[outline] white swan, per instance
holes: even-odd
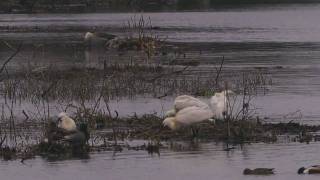
[[[189,125],[200,122],[206,120],[213,120],[210,118],[219,119],[223,119],[224,115],[227,110],[228,96],[235,93],[230,90],[226,91],[223,91],[219,93],[215,93],[215,95],[211,97],[210,106],[204,102],[198,99],[191,96],[185,95],[179,96],[175,99],[174,104],[174,109],[169,110],[165,114],[165,120],[163,121],[163,125],[168,127],[173,130],[175,130],[185,125]]]
[[[63,137],[63,140],[69,142],[71,145],[76,146],[80,146],[84,145],[89,138],[90,135],[89,134],[87,124],[82,123],[82,124],[79,125],[79,129],[70,133],[69,133]]]
[[[182,126],[190,125],[195,123],[210,119],[214,114],[213,113],[209,107],[208,108],[204,108],[193,106],[189,107],[187,107],[179,111],[172,117],[168,117],[163,121],[163,125],[168,127],[173,130],[179,129]]]
[[[95,37],[95,35],[91,32],[86,32],[84,37],[84,41],[88,41]]]
[[[208,104],[207,104],[196,98],[188,95],[182,95],[177,97],[176,96],[174,103],[174,108],[170,110],[169,110],[165,113],[165,117],[171,117],[175,116],[176,113],[181,110],[187,107],[191,107],[193,106],[203,108],[209,108]]]
[[[84,41],[87,45],[91,45],[90,46],[95,44],[96,43],[104,42],[105,44],[108,41],[113,39],[117,37],[116,36],[111,34],[99,32],[86,32],[84,37]]]
[[[231,96],[235,94],[233,91],[229,90],[225,90],[219,93],[215,93],[214,96],[211,97],[210,101],[210,105],[212,110],[215,115],[215,118],[218,119],[224,119],[224,117],[228,110],[228,106],[230,106],[229,102],[230,102],[229,98],[231,98]]]
[[[166,117],[174,117],[176,115],[176,111],[173,107],[173,109],[171,109],[167,111],[166,112],[164,116],[164,117],[168,118]]]
[[[176,98],[174,103],[174,107],[176,111],[179,111],[187,107],[194,106],[202,108],[206,108],[210,107],[204,102],[194,97],[187,95],[181,95]]]
[[[68,116],[65,112],[61,112],[60,114],[59,112],[58,119],[58,123],[57,127],[62,129],[68,132],[76,131],[77,129],[75,121]]]

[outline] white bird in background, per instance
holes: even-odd
[[[90,46],[101,43],[106,43],[106,42],[115,38],[116,38],[116,36],[111,34],[99,32],[86,32],[84,37],[84,41],[86,45]]]
[[[211,97],[210,106],[204,102],[198,99],[191,96],[186,95],[182,95],[177,97],[174,102],[174,108],[166,112],[165,117],[166,117],[163,123],[164,126],[168,126],[170,129],[175,130],[183,126],[189,125],[213,118],[218,119],[223,118],[226,110],[227,110],[228,96],[235,94],[230,90],[226,91],[223,91],[219,93],[215,93],[215,95]]]
[[[89,41],[91,39],[95,37],[95,35],[91,32],[86,32],[84,37],[84,41]]]
[[[61,112],[60,114],[59,112],[58,119],[58,123],[57,127],[62,129],[68,132],[72,132],[77,130],[77,127],[75,121],[68,116],[65,112]]]

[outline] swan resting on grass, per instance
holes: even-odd
[[[81,123],[79,126],[79,127],[80,128],[75,131],[64,136],[62,140],[67,142],[71,144],[72,146],[76,146],[76,147],[80,146],[85,145],[85,144],[89,138],[89,133],[88,131],[87,124]]]
[[[58,123],[57,127],[67,132],[77,131],[77,127],[75,121],[71,118],[64,112],[60,112],[62,113],[59,113],[58,118]]]
[[[183,95],[176,97],[176,98],[174,102],[174,108],[170,110],[165,113],[165,117],[173,117],[177,114],[176,113],[185,108],[194,106],[197,107],[202,108],[204,109],[209,108],[208,104],[207,104],[196,98],[188,95]]]
[[[163,121],[163,125],[168,127],[173,130],[179,129],[182,126],[190,125],[196,123],[206,120],[210,119],[214,115],[212,111],[208,108],[204,108],[193,106],[189,106],[191,107],[187,107],[179,111],[172,117],[168,117]]]
[[[227,110],[228,100],[228,95],[234,95],[234,91],[228,90],[227,91],[223,91],[219,93],[215,93],[215,95],[211,97],[210,102],[210,106],[204,102],[194,97],[187,95],[182,95],[177,97],[174,102],[174,108],[166,112],[165,117],[166,117],[163,123],[164,126],[168,126],[170,129],[174,130],[178,129],[183,126],[189,125],[207,120],[213,120],[210,118],[219,119],[223,119],[224,115]]]
[[[72,145],[83,145],[89,139],[89,135],[87,127],[87,126],[88,125],[83,123],[79,125],[79,129],[78,129],[74,120],[68,116],[65,112],[61,112],[58,116],[58,122],[57,126],[60,131],[60,133],[57,133],[59,130],[57,132],[56,130],[55,134],[59,134],[62,136],[61,140],[64,141],[68,142]]]

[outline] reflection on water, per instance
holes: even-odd
[[[245,71],[259,70],[264,71],[272,77],[272,85],[265,96],[259,96],[253,101],[260,116],[272,118],[264,121],[303,121],[307,123],[319,124],[320,66],[318,59],[320,55],[320,27],[318,20],[320,13],[318,4],[311,6],[285,6],[274,8],[263,8],[222,10],[214,12],[162,13],[144,14],[151,17],[153,25],[157,27],[155,32],[170,41],[185,42],[184,46],[185,54],[184,59],[190,60],[199,59],[200,66],[189,71],[190,74],[210,72],[224,55],[225,62],[222,74],[226,76],[230,73],[238,75]],[[299,167],[315,164],[319,164],[318,151],[320,147],[319,143],[304,144],[294,143],[262,144],[245,145],[230,151],[223,151],[225,145],[206,142],[191,145],[186,142],[181,145],[170,146],[173,149],[161,149],[160,156],[150,155],[144,151],[124,151],[120,153],[105,152],[90,154],[90,159],[78,159],[49,162],[41,158],[27,160],[24,165],[18,161],[0,161],[0,171],[2,179],[80,179],[110,179],[114,180],[139,179],[187,179],[226,179],[237,180],[258,178],[253,176],[247,177],[242,175],[243,168],[265,167],[276,168],[276,176],[260,177],[258,179],[319,179],[319,176],[299,176],[295,173]],[[86,30],[98,27],[103,30],[122,36],[126,34],[119,30],[123,25],[133,14],[122,14],[68,14],[0,15],[0,39],[11,40],[23,40],[26,45],[23,49],[8,65],[9,72],[25,66],[47,66],[53,64],[59,66],[100,66],[105,61],[115,62],[124,60],[128,60],[129,55],[108,51],[104,48],[85,49],[83,45],[83,35]],[[139,98],[132,100],[123,99],[111,101],[109,106],[123,115],[150,113],[156,112],[160,114],[172,107],[173,96],[161,99]],[[0,55],[1,62],[11,54],[10,50],[1,48]],[[30,110],[30,104],[21,101],[18,108],[19,113],[23,109]],[[26,28],[26,32],[15,32],[20,25]],[[46,32],[38,32],[42,29]]]
[[[138,179],[142,180],[147,179],[161,180],[166,179],[184,179],[188,180],[199,179],[228,179],[232,180],[251,179],[256,179],[256,176],[246,176],[242,175],[243,168],[253,168],[262,167],[275,168],[276,174],[271,176],[262,176],[258,179],[274,179],[278,180],[287,179],[295,180],[306,179],[319,179],[318,175],[306,175],[302,176],[297,174],[298,168],[314,164],[319,164],[318,151],[320,147],[319,143],[306,144],[294,143],[264,144],[255,144],[239,146],[230,151],[223,151],[223,145],[219,144],[202,142],[190,150],[186,149],[178,151],[167,149],[162,150],[160,156],[156,155],[150,155],[144,151],[124,151],[115,155],[111,152],[106,152],[91,154],[90,159],[82,159],[48,162],[40,158],[28,160],[23,164],[18,161],[8,162],[0,162],[0,170],[2,178],[16,180],[23,178],[27,180],[32,179],[72,179],[76,178],[80,180],[91,179],[111,179],[115,180]],[[188,147],[188,142],[183,144]]]
[[[258,69],[269,74],[272,79],[272,85],[269,89],[267,96],[258,97],[255,103],[261,116],[267,116],[277,121],[289,121],[293,119],[282,117],[293,112],[300,111],[304,122],[315,123],[319,122],[320,112],[318,107],[320,84],[319,63],[318,58],[320,54],[320,27],[317,21],[319,5],[307,6],[283,6],[275,8],[267,8],[235,9],[213,12],[163,13],[156,13],[144,14],[151,17],[154,26],[161,27],[154,32],[161,35],[170,41],[180,41],[189,42],[182,45],[185,55],[177,59],[186,61],[198,59],[202,66],[189,71],[191,75],[200,71],[204,73],[212,71],[212,65],[220,64],[221,56],[225,56],[225,62],[222,74],[226,75],[231,72],[235,75]],[[20,67],[53,65],[72,66],[101,67],[104,62],[114,63],[127,61],[131,59],[138,60],[141,56],[135,57],[133,54],[107,50],[103,47],[85,48],[83,44],[83,38],[85,30],[81,27],[88,27],[98,26],[106,30],[120,35],[123,31],[119,29],[129,19],[135,14],[124,14],[76,14],[66,15],[62,14],[28,15],[0,15],[2,22],[0,26],[1,30],[0,38],[11,40],[22,40],[27,44],[14,60],[7,65],[9,73]],[[113,104],[124,116],[132,113],[161,112],[168,109],[168,104],[172,103],[172,98],[162,105],[155,99],[130,101],[124,100]],[[48,32],[27,32],[29,33],[6,31],[7,26],[15,27],[24,26],[30,26],[39,28],[48,26]],[[172,59],[172,52],[165,56],[155,57],[158,61],[167,63],[165,59]],[[1,48],[0,57],[8,57],[11,53],[8,48]]]

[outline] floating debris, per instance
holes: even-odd
[[[260,168],[252,169],[246,168],[245,170],[244,168],[243,174],[246,175],[270,175],[274,174],[274,168]]]

